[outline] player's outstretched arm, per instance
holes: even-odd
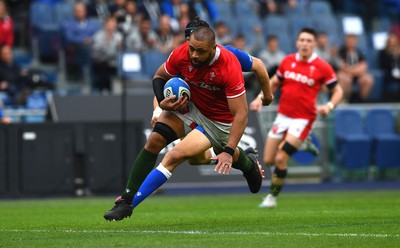
[[[263,104],[264,94],[262,90],[257,96],[250,104],[250,110],[252,111],[256,111],[258,112],[262,110]],[[277,76],[278,75],[274,75],[269,81],[271,93],[274,94],[277,90],[278,89],[281,82]]]
[[[252,56],[253,64],[251,70],[254,71],[261,87],[261,91],[263,95],[262,102],[263,106],[267,106],[271,104],[274,98],[274,96],[272,93],[270,83],[270,79],[268,73],[264,64],[261,59]]]
[[[329,102],[324,105],[321,105],[317,106],[317,113],[324,117],[328,116],[331,111],[339,104],[343,97],[343,91],[342,87],[338,84],[337,84],[332,88],[330,89],[331,93],[331,97]]]

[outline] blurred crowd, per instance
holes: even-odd
[[[39,88],[49,90],[57,89],[57,83],[52,82],[41,71],[40,63],[50,63],[59,66],[61,57],[65,59],[66,69],[70,78],[81,78],[85,67],[91,72],[91,84],[93,92],[111,92],[113,79],[117,76],[119,64],[118,59],[120,54],[127,51],[142,54],[150,50],[159,52],[167,56],[172,50],[184,42],[183,32],[187,23],[196,16],[210,23],[215,31],[218,43],[225,45],[232,45],[262,59],[270,75],[274,74],[277,67],[285,55],[294,51],[293,47],[282,48],[283,43],[295,44],[295,36],[290,36],[288,41],[271,32],[265,33],[262,22],[271,15],[283,15],[307,8],[313,0],[247,0],[242,1],[212,0],[36,0],[27,1],[12,0],[0,0],[0,90],[4,104],[17,105],[24,105],[31,91]],[[400,102],[400,57],[399,28],[396,17],[400,11],[396,1],[360,1],[321,1],[330,5],[335,15],[349,9],[364,20],[365,32],[372,32],[373,24],[368,16],[377,8],[382,6],[392,10],[384,47],[375,53],[373,69],[368,52],[359,48],[359,35],[349,33],[333,40],[328,30],[318,30],[318,45],[316,52],[336,69],[339,82],[343,86],[346,102]],[[224,9],[219,7],[221,3],[235,4],[237,2],[248,5],[259,20],[251,25],[251,35],[234,29],[233,20],[224,18]],[[42,62],[31,66],[14,59],[13,54],[15,50],[25,50]],[[65,4],[57,11],[59,22],[54,30],[50,17],[43,16],[49,12],[42,6],[49,6],[53,9],[60,4]],[[382,93],[378,99],[371,100],[370,96],[377,82],[377,74],[372,72],[379,70]],[[252,75],[245,75],[247,88],[257,90]],[[38,38],[38,50],[34,51],[33,36]],[[46,25],[34,25],[43,19]],[[59,45],[59,49],[53,49],[55,43]],[[33,10],[33,4],[40,7]],[[361,5],[366,6],[360,10]]]

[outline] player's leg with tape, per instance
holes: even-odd
[[[133,210],[136,207],[144,200],[156,190],[160,187],[169,179],[170,179],[175,168],[184,161],[193,156],[205,152],[211,145],[210,141],[203,133],[198,130],[193,130],[180,142],[170,151],[166,154],[162,161],[157,168],[152,171],[146,178],[140,187],[133,200],[132,205]]]

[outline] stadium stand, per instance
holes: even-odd
[[[335,156],[337,163],[347,169],[361,169],[365,170],[370,166],[371,143],[371,137],[364,132],[364,123],[360,111],[356,109],[343,109],[341,110],[337,109],[334,118],[335,153]]]
[[[372,136],[373,140],[373,146],[372,155],[373,161],[379,169],[385,169],[395,167],[400,167],[400,135],[395,132],[395,119],[391,109],[386,108],[384,109],[374,109],[370,110],[366,113],[365,124],[367,133]]]
[[[142,55],[143,68],[146,75],[150,78],[152,78],[160,66],[164,63],[168,56],[164,54],[157,50],[147,50],[149,51],[145,51]]]
[[[317,16],[321,18],[322,19],[328,16],[331,16],[333,13],[332,9],[330,5],[327,1],[311,1],[310,4],[310,14],[313,16]]]

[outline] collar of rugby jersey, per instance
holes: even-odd
[[[312,55],[307,61],[307,63],[310,63],[318,57],[318,56],[314,51]],[[300,61],[300,54],[298,53],[296,53],[296,61]]]
[[[220,49],[217,45],[216,50],[216,51],[213,59],[210,61],[209,66],[210,66],[219,58],[220,54]]]

